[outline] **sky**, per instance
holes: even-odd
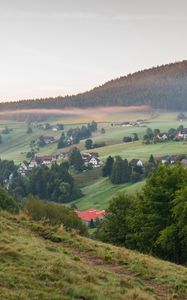
[[[15,100],[70,95],[89,90],[109,80],[150,67],[187,59],[187,0],[181,0],[47,0],[0,0],[0,101],[10,101]]]

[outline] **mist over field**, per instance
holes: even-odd
[[[30,109],[6,111],[0,112],[0,119],[4,119],[20,121],[44,121],[51,117],[56,117],[73,118],[73,117],[85,119],[93,119],[97,121],[105,121],[108,116],[114,116],[112,115],[139,113],[148,112],[152,109],[147,106],[130,106],[126,107],[122,106],[116,106],[108,107],[100,106],[102,107],[81,109],[77,108],[65,109],[62,110],[58,109]]]

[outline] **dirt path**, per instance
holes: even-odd
[[[170,291],[170,287],[165,284],[160,284],[154,280],[152,279],[147,279],[139,276],[134,272],[124,267],[126,266],[117,265],[119,264],[108,263],[101,259],[96,257],[91,257],[85,253],[79,252],[81,251],[73,250],[71,248],[72,255],[78,255],[83,262],[90,265],[95,268],[99,268],[102,270],[109,272],[114,273],[118,276],[119,276],[119,281],[120,281],[128,288],[134,288],[134,287],[131,283],[130,285],[130,280],[135,280],[139,278],[140,278],[143,285],[148,290],[153,291],[153,296],[155,296],[155,299],[164,300],[187,300],[187,298],[186,298],[179,296],[175,293],[175,294]]]

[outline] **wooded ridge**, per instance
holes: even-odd
[[[61,109],[71,107],[84,108],[102,106],[122,106],[147,105],[154,108],[172,110],[183,110],[187,109],[187,60],[184,61],[155,67],[153,68],[137,72],[108,82],[101,86],[97,87],[90,91],[76,95],[61,97],[30,100],[24,100],[13,102],[0,103],[0,111],[23,109]]]

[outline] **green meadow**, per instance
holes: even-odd
[[[82,188],[82,191],[84,195],[81,199],[78,200],[73,202],[77,207],[78,209],[83,210],[89,209],[91,208],[102,209],[106,209],[108,206],[113,197],[117,195],[119,193],[135,193],[139,191],[142,187],[144,185],[144,181],[139,182],[134,184],[131,183],[118,185],[114,185],[110,183],[109,179],[103,178],[101,178],[97,180],[97,181]]]
[[[71,127],[81,126],[90,122],[94,119],[98,122],[98,131],[92,135],[93,142],[105,142],[107,146],[91,150],[97,152],[103,161],[110,155],[114,157],[119,155],[129,160],[136,158],[146,161],[152,153],[156,157],[160,157],[166,155],[187,154],[187,144],[180,142],[169,142],[146,145],[142,143],[142,138],[148,127],[155,129],[159,128],[162,132],[166,132],[171,128],[178,128],[181,124],[187,128],[187,121],[181,122],[177,120],[178,113],[160,112],[162,111],[150,112],[143,112],[123,111],[114,109],[107,112],[97,110],[92,114],[80,113],[50,117],[50,116],[41,123],[49,122],[51,124],[63,123],[66,132]],[[81,188],[84,195],[81,199],[74,202],[79,209],[85,209],[93,207],[103,209],[107,208],[109,202],[113,196],[120,192],[135,192],[141,189],[143,183],[129,184],[114,186],[106,179],[102,178],[101,171],[97,169],[85,172],[82,174],[74,174],[75,179]],[[30,142],[42,135],[54,136],[57,140],[60,136],[61,132],[55,132],[51,130],[44,130],[36,128],[36,122],[32,123],[33,131],[31,134],[27,134],[27,122],[19,121],[21,122],[0,119],[0,129],[6,126],[13,129],[8,135],[2,134],[3,142],[0,146],[0,158],[5,159],[14,160],[17,165],[26,159],[26,155],[30,150]],[[60,152],[68,151],[70,148],[57,149],[57,143],[39,148],[37,155],[54,155]],[[139,119],[144,120],[144,122],[141,126],[129,127],[122,127],[118,122],[135,121]],[[123,136],[131,136],[136,132],[141,140],[128,143],[123,143]],[[81,141],[77,146],[81,150],[85,150],[85,141]],[[105,128],[105,134],[101,133],[101,128]]]

